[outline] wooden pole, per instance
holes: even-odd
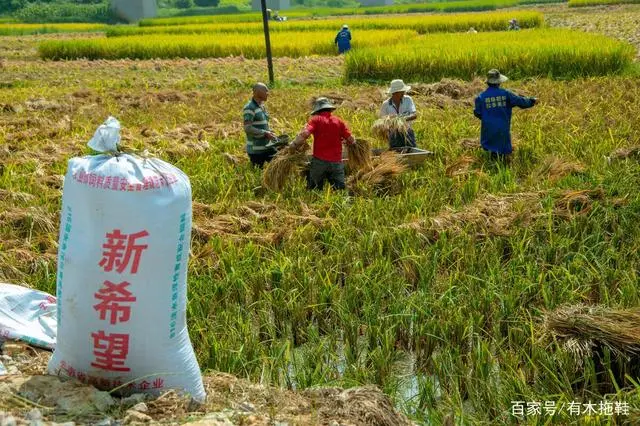
[[[266,0],[261,0],[261,4],[262,12],[264,33],[265,37],[266,49],[267,60],[269,77],[269,81],[272,86],[274,82],[274,77],[273,68],[271,48],[270,40],[269,27],[266,4]]]

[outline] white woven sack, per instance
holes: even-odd
[[[189,337],[186,325],[186,285],[191,226],[191,187],[187,176],[178,169],[158,159],[144,159],[126,154],[89,156],[70,159],[64,184],[58,259],[57,299],[58,325],[57,345],[49,365],[49,373],[73,377],[104,390],[121,389],[122,393],[159,393],[171,389],[181,391],[202,402],[205,397],[201,374]]]

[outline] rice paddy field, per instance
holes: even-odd
[[[391,77],[406,80],[420,115],[414,125],[418,146],[436,153],[421,166],[407,170],[385,192],[363,187],[356,192],[306,191],[303,179],[294,179],[279,192],[262,188],[263,176],[247,162],[240,112],[256,79],[266,79],[265,61],[244,56],[160,59],[125,59],[110,43],[94,59],[44,60],[37,56],[62,40],[83,47],[85,35],[3,36],[0,82],[0,282],[22,283],[55,294],[57,241],[63,177],[69,157],[90,153],[85,144],[109,114],[123,122],[123,146],[130,150],[146,151],[181,168],[192,179],[194,218],[189,275],[188,327],[202,370],[227,372],[257,382],[301,391],[312,387],[376,385],[391,397],[397,409],[419,424],[633,424],[640,415],[640,337],[635,322],[622,321],[639,308],[640,186],[640,75],[630,43],[600,35],[598,26],[611,12],[605,6],[580,17],[593,20],[586,33],[576,29],[531,29],[517,33],[419,34],[411,29],[392,40],[398,30],[362,29],[353,50],[345,56],[315,52],[310,57],[274,57],[276,80],[267,104],[275,133],[295,135],[307,120],[312,98],[325,95],[340,105],[336,113],[348,123],[354,134],[384,148],[371,131]],[[485,87],[480,77],[493,64],[512,78],[505,86],[521,95],[536,96],[540,102],[532,109],[513,112],[514,153],[509,164],[492,160],[479,149],[479,122],[473,115],[473,100]],[[274,49],[303,38],[328,32],[273,33]],[[546,10],[561,27],[575,13],[564,6]],[[147,35],[158,42],[166,37],[208,43],[209,34],[164,36]],[[132,46],[145,35],[108,38],[93,36],[97,45],[124,40]],[[620,22],[626,32],[640,13],[632,5],[614,9],[636,17]],[[416,42],[429,62],[412,62]],[[545,410],[517,412],[518,401]],[[467,54],[475,44],[480,60]],[[394,43],[385,48],[377,34]]]
[[[72,23],[52,24],[36,24],[14,23],[0,23],[0,36],[12,36],[38,34],[63,33],[92,32],[105,31],[108,26],[101,24],[76,24]]]
[[[340,29],[343,24],[348,24],[352,30],[413,30],[421,34],[436,32],[455,32],[466,31],[471,27],[481,31],[497,31],[506,29],[508,19],[517,19],[521,28],[529,28],[540,27],[544,21],[541,13],[533,11],[512,11],[510,12],[498,12],[486,14],[466,13],[447,15],[413,15],[386,17],[382,16],[330,18],[315,20],[302,19],[272,23],[269,31],[278,32],[332,30]],[[117,26],[107,30],[107,36],[112,37],[155,34],[197,34],[220,33],[263,33],[262,22],[255,22],[239,24],[226,22],[204,24],[206,23],[165,26]]]

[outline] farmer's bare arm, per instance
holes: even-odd
[[[292,144],[295,146],[299,145],[307,141],[311,134],[307,128],[306,127],[301,131],[300,131],[294,140]]]
[[[417,119],[417,112],[414,112],[409,115],[407,115],[403,116],[406,121],[413,121]]]

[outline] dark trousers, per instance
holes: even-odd
[[[271,161],[276,154],[278,152],[274,151],[267,151],[263,153],[252,154],[248,154],[250,160],[253,165],[259,168],[262,168],[265,162],[267,162]]]
[[[407,147],[416,147],[416,142],[415,133],[413,129],[409,128],[406,136],[398,132],[394,132],[390,135],[389,140],[389,145],[390,149],[402,148]]]
[[[308,189],[322,189],[324,185],[325,180],[329,182],[333,189],[345,189],[345,173],[344,164],[341,162],[337,163],[321,160],[314,157],[311,161],[307,182]]]

